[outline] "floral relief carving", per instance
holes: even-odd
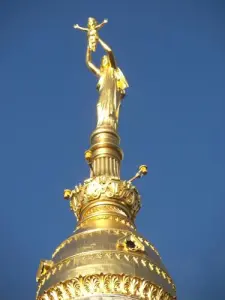
[[[75,190],[64,190],[64,197],[70,200],[70,207],[79,221],[80,217],[80,213],[83,206],[91,201],[103,198],[105,200],[119,200],[130,209],[132,219],[135,219],[136,215],[141,207],[140,200],[140,196],[137,190],[130,181],[122,181],[117,178],[104,176],[97,177],[85,180],[83,185],[80,184],[73,189]]]
[[[42,295],[37,297],[37,300],[68,300],[72,298],[84,296],[89,296],[95,294],[113,294],[138,297],[141,299],[156,300],[170,300],[174,299],[171,295],[167,293],[161,288],[143,279],[138,278],[123,274],[118,275],[116,274],[98,274],[94,275],[81,276],[62,282],[51,288]]]

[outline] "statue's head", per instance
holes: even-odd
[[[111,65],[108,55],[104,55],[101,60],[101,64],[100,68],[103,69],[105,69],[111,66]]]
[[[88,20],[88,26],[89,28],[94,27],[97,25],[97,22],[95,18],[91,17],[89,17]]]

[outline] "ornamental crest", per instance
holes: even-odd
[[[112,177],[100,176],[101,177],[92,178],[85,180],[83,185],[79,185],[74,188],[74,190],[64,190],[64,198],[70,200],[70,205],[71,209],[75,214],[79,221],[81,211],[83,206],[90,202],[98,199],[101,200],[114,200],[118,201],[122,204],[129,208],[133,220],[140,208],[140,196],[137,190],[130,181],[121,181],[120,179]]]

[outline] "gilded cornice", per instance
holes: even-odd
[[[37,298],[37,300],[66,300],[73,299],[77,297],[85,296],[86,297],[97,294],[97,295],[102,294],[120,295],[138,297],[139,299],[158,300],[171,300],[175,298],[166,292],[159,286],[155,285],[148,281],[140,278],[127,275],[123,274],[102,274],[89,275],[76,277],[72,279],[61,282],[52,287],[42,295]]]

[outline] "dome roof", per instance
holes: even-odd
[[[136,232],[135,229],[130,228],[125,224],[117,228],[119,222],[110,218],[105,220],[104,228],[99,227],[97,223],[95,227],[81,228],[59,245],[52,256],[51,272],[46,272],[39,284],[39,295],[44,295],[44,291],[51,289],[55,290],[63,282],[69,282],[77,278],[84,280],[91,280],[92,276],[114,276],[119,282],[123,281],[125,277],[131,280],[135,278],[140,281],[139,286],[142,282],[146,282],[146,289],[148,289],[147,282],[151,287],[155,287],[159,291],[162,289],[164,293],[173,296],[175,295],[175,287],[170,276],[162,262],[158,252],[154,246]],[[130,295],[135,297],[135,293]]]

